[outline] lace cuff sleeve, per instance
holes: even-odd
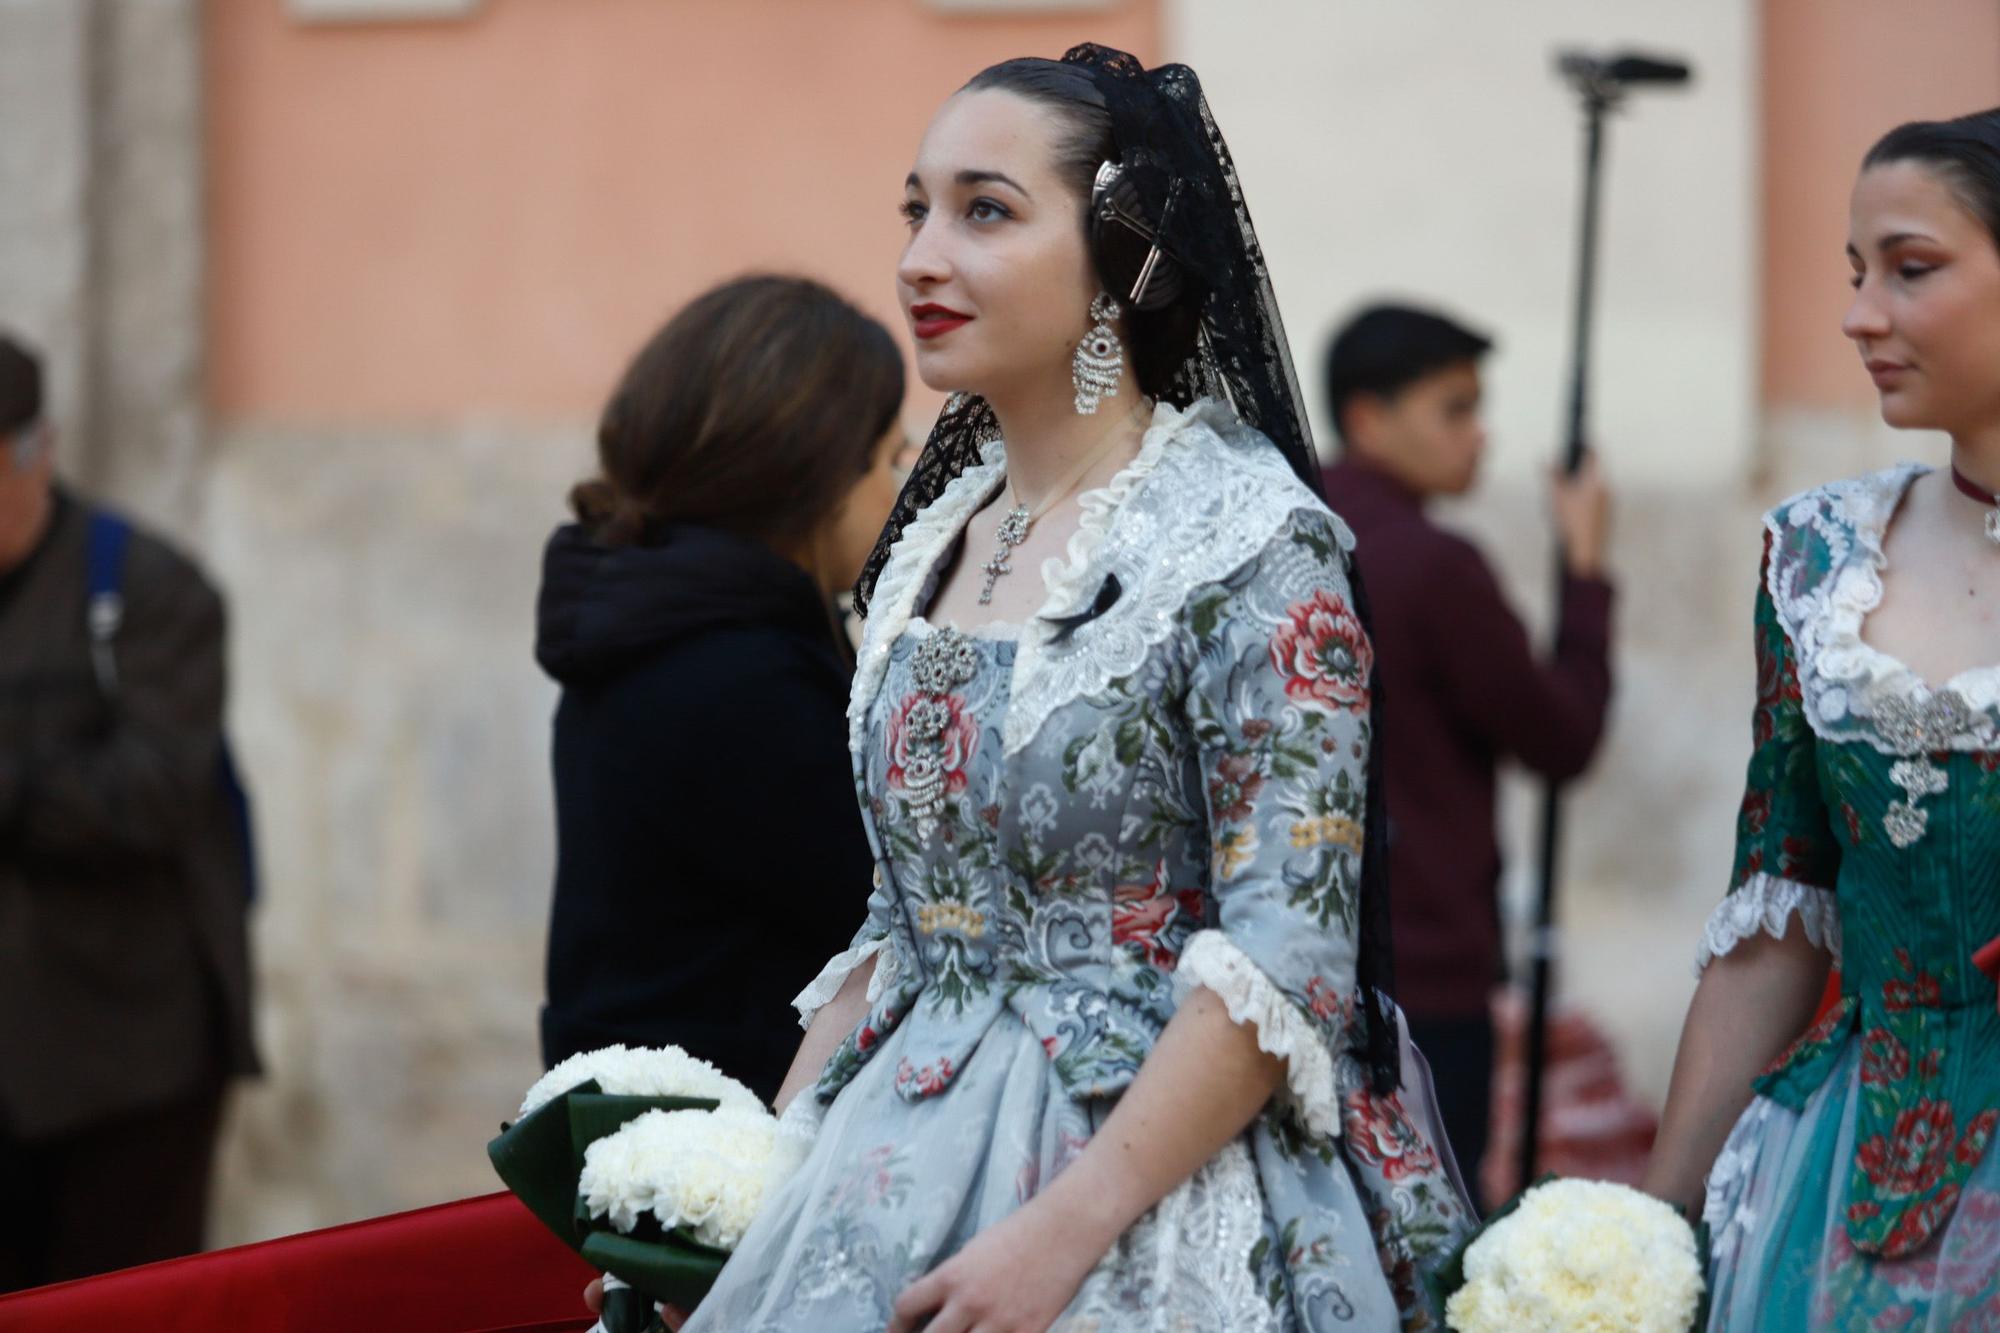
[[[1842,932],[1833,891],[1764,873],[1755,873],[1723,899],[1708,919],[1694,969],[1698,976],[1714,958],[1729,952],[1745,939],[1761,932],[1776,938],[1785,934],[1788,918],[1796,914],[1809,942],[1830,952],[1837,967],[1841,960]]]
[[[1279,1099],[1310,1129],[1331,1139],[1340,1136],[1339,1106],[1332,1055],[1324,1035],[1295,1000],[1283,993],[1249,956],[1219,930],[1205,930],[1193,934],[1175,969],[1174,986],[1177,1002],[1200,985],[1220,996],[1233,1023],[1255,1027],[1259,1049],[1287,1061],[1286,1086]]]
[[[877,936],[859,943],[832,958],[815,978],[791,1002],[800,1015],[800,1027],[808,1027],[817,1011],[834,998],[851,974],[872,959],[876,959],[875,969],[870,979],[866,998],[872,1006],[895,981],[899,972],[898,957],[887,936]]]

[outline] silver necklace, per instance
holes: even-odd
[[[1032,524],[1068,495],[1098,461],[1110,452],[1117,431],[1126,421],[1121,420],[1108,431],[1104,442],[1090,452],[1074,470],[1038,504],[1031,508],[1022,502],[1014,490],[1012,476],[1008,478],[1006,489],[1013,506],[996,529],[994,553],[982,568],[985,578],[978,600],[980,605],[990,605],[999,579],[1012,572],[1011,556],[1014,550],[1026,540]]]

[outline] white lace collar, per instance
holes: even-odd
[[[1023,749],[1054,710],[1137,669],[1149,649],[1173,631],[1175,615],[1196,586],[1225,577],[1255,555],[1297,508],[1324,508],[1268,441],[1215,400],[1203,399],[1183,410],[1161,402],[1134,458],[1103,487],[1080,495],[1081,519],[1062,556],[1045,561],[1041,572],[1049,595],[1020,634],[1002,740],[1007,755]],[[908,629],[918,600],[949,548],[1005,479],[1004,445],[997,441],[903,531],[881,572],[871,604],[849,702],[850,743],[857,762],[866,738],[867,718],[895,643]],[[1122,592],[1115,604],[1056,645],[1039,620],[1076,613],[1092,599],[1110,575],[1117,578]],[[1352,550],[1352,535],[1335,520],[1342,548]]]
[[[1780,505],[1765,518],[1773,546],[1766,583],[1781,626],[1794,646],[1805,713],[1815,733],[1831,741],[1862,739],[1884,752],[1895,753],[1870,723],[1887,699],[1927,705],[1937,694],[1956,693],[1974,713],[1986,715],[1985,725],[1953,737],[1952,748],[1992,748],[1995,735],[1994,709],[2000,702],[2000,665],[1970,668],[1933,690],[1911,667],[1862,638],[1863,623],[1883,599],[1884,534],[1913,481],[1933,469],[1921,464],[1905,463],[1873,473],[1820,486]]]

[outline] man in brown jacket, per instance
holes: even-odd
[[[249,1035],[246,929],[247,848],[222,778],[223,606],[197,568],[156,538],[132,529],[113,573],[122,616],[92,602],[94,510],[53,480],[54,431],[43,416],[40,365],[29,351],[0,336],[0,1291],[41,1284],[199,1250],[224,1081],[257,1067]]]

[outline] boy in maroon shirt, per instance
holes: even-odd
[[[1435,313],[1385,304],[1363,311],[1338,334],[1327,353],[1327,389],[1343,455],[1324,475],[1328,503],[1357,533],[1359,562],[1373,606],[1388,800],[1396,987],[1414,1038],[1434,1068],[1446,1129],[1468,1177],[1475,1179],[1486,1146],[1495,1040],[1489,1013],[1490,994],[1503,978],[1503,946],[1497,895],[1501,858],[1495,826],[1495,768],[1508,757],[1549,778],[1570,779],[1587,767],[1602,733],[1611,686],[1608,655],[1612,590],[1602,571],[1610,502],[1594,461],[1553,483],[1552,513],[1565,558],[1556,650],[1551,657],[1536,652],[1481,554],[1471,543],[1434,525],[1424,511],[1430,498],[1470,491],[1485,445],[1479,364],[1491,341]]]

